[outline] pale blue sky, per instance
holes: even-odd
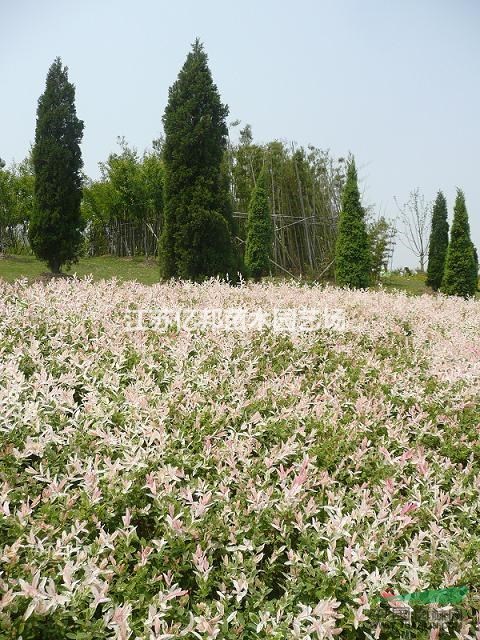
[[[252,125],[255,140],[263,141],[279,138],[330,149],[335,156],[355,153],[367,204],[372,203],[389,216],[398,215],[392,196],[406,201],[410,190],[417,186],[432,200],[438,188],[445,190],[451,214],[456,185],[464,188],[475,242],[480,249],[480,172],[477,158],[480,147],[480,2],[476,0],[296,0],[245,0],[236,3],[225,0],[170,1],[156,0],[80,0],[0,0],[0,155],[8,162],[24,158],[34,137],[36,101],[43,90],[47,68],[58,54],[69,67],[70,78],[77,87],[77,113],[85,122],[83,151],[86,174],[98,176],[98,165],[116,146],[116,137],[121,134],[141,151],[161,132],[161,120],[169,87],[173,82],[196,35],[205,43],[214,78],[230,112],[229,122],[237,118]],[[395,263],[415,265],[415,259],[399,246]]]

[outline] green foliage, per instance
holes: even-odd
[[[247,222],[247,231],[245,257],[245,263],[249,274],[257,280],[269,273],[270,269],[270,259],[273,237],[273,229],[267,192],[266,187],[266,177],[265,170],[262,170],[258,178],[250,201]]]
[[[159,251],[162,278],[176,277],[197,280],[212,276],[234,276],[237,264],[234,246],[231,235],[233,227],[228,188],[228,175],[222,168],[228,132],[225,120],[228,113],[228,107],[222,103],[208,66],[208,59],[202,45],[197,39],[169,93],[169,98],[163,119],[165,134],[164,152],[165,170],[165,214]]]
[[[238,211],[247,212],[248,208],[255,184],[255,178],[261,171],[265,157],[266,151],[262,146],[253,143],[253,137],[251,127],[247,124],[240,132],[239,143],[230,149],[231,162],[232,184],[235,201],[235,205]]]
[[[348,165],[346,182],[342,197],[342,210],[340,216],[335,258],[335,276],[337,284],[341,286],[348,286],[354,288],[365,288],[369,286],[371,277],[371,254],[365,219],[365,211],[361,204],[357,178],[357,173],[353,157]]]
[[[164,189],[164,164],[162,159],[160,153],[156,152],[145,153],[142,159],[141,166],[141,174],[144,185],[144,198],[145,216],[147,220],[151,220],[156,222],[160,220],[163,211]]]
[[[448,230],[449,232],[447,205],[443,193],[439,190],[433,207],[428,259],[427,278],[426,283],[435,291],[439,290],[442,283],[445,268],[445,264],[448,247]]]
[[[470,230],[467,210],[463,192],[458,188],[454,211],[454,216],[451,231],[450,242],[447,253],[442,291],[447,294],[465,297],[473,296],[477,288],[477,271],[473,244],[470,238]]]
[[[86,241],[88,246],[87,251],[93,255],[106,255],[110,250],[107,234],[107,228],[111,218],[111,211],[114,198],[112,186],[110,182],[98,181],[91,181],[84,186],[82,204],[82,215],[86,223]]]
[[[371,256],[371,270],[374,280],[378,282],[383,268],[386,271],[388,259],[388,252],[391,238],[394,233],[394,228],[392,224],[386,220],[384,216],[380,217],[367,225]]]
[[[17,253],[26,248],[24,241],[33,207],[34,179],[30,157],[19,164],[13,164],[10,168],[0,167],[0,252],[7,251],[13,253]]]
[[[8,171],[0,167],[0,251],[2,251],[5,244],[4,236],[5,232],[5,228],[12,224],[12,214],[14,206],[14,200],[12,180],[12,174]]]
[[[474,261],[473,276],[475,282],[476,288],[476,292],[478,289],[478,280],[479,262],[478,253],[476,247],[472,244],[474,257]]]
[[[84,189],[82,211],[87,223],[87,239],[90,253],[97,255],[112,252],[119,256],[149,253],[144,241],[144,226],[147,225],[156,233],[160,225],[163,208],[163,180],[164,168],[160,151],[145,152],[141,158],[136,149],[128,146],[124,138],[119,138],[119,144],[122,150],[118,153],[111,153],[105,163],[100,164],[102,175],[101,180],[89,183]]]
[[[128,147],[124,139],[119,139],[121,153],[111,153],[106,162],[101,165],[103,179],[110,183],[111,197],[109,214],[111,218],[116,218],[122,222],[135,221],[142,218],[144,211],[144,203],[145,199],[144,184],[139,157],[136,149]]]
[[[12,170],[14,178],[15,211],[13,220],[15,224],[21,225],[25,228],[27,227],[31,218],[34,207],[35,178],[34,173],[33,164],[31,156],[27,156],[21,163],[13,165]]]
[[[230,233],[225,219],[220,213],[203,208],[202,203],[204,193],[191,203],[190,207],[191,219],[186,225],[178,229],[177,255],[178,278],[200,280],[206,277],[219,275],[221,276],[234,275],[235,263]]]
[[[46,262],[52,272],[58,272],[62,265],[77,261],[81,249],[83,224],[80,211],[82,178],[81,174],[82,162],[80,146],[84,124],[76,117],[74,85],[68,81],[67,67],[62,67],[61,58],[57,58],[49,69],[45,90],[38,102],[36,131],[33,152],[33,163],[35,175],[35,205],[29,228],[29,237],[32,248],[37,257]]]

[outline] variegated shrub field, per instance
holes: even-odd
[[[432,296],[408,297],[399,293],[342,291],[334,288],[283,283],[230,286],[215,280],[201,285],[175,283],[146,287],[133,283],[57,280],[48,284],[0,284],[0,639],[146,640],[232,638],[304,639],[429,637],[428,622],[408,628],[377,597],[387,588],[399,593],[449,586],[480,584],[480,456],[478,395],[480,375],[480,302]],[[273,326],[222,329],[147,326],[131,331],[131,311],[163,308],[237,308],[270,313],[275,309],[342,309],[346,328],[320,326],[315,330],[278,331]],[[441,637],[476,638],[475,615],[468,608]]]

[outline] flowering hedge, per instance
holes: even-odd
[[[1,639],[96,639],[243,638],[400,638],[402,623],[376,597],[387,588],[400,593],[480,582],[479,486],[480,480],[479,404],[480,303],[429,296],[414,298],[381,292],[354,292],[290,284],[229,286],[215,281],[200,285],[181,283],[153,286],[72,280],[29,286],[24,282],[0,285],[0,635]],[[269,328],[241,331],[154,329],[130,332],[126,312],[141,308],[216,307],[272,310],[279,306],[344,309],[346,331],[323,328],[314,331],[276,332]],[[461,638],[476,637],[467,620],[455,628]]]

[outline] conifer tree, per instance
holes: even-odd
[[[426,284],[436,291],[440,288],[442,282],[445,269],[445,263],[448,247],[448,233],[449,231],[447,205],[443,193],[439,190],[433,207],[429,248],[427,275]]]
[[[265,171],[263,168],[256,182],[250,201],[247,220],[246,231],[245,265],[250,276],[257,280],[269,273],[270,269],[270,259],[273,237],[273,229],[266,187],[266,178]]]
[[[479,262],[478,253],[476,247],[475,247],[472,242],[474,257],[474,264],[473,277],[475,282],[476,290],[477,292],[478,288],[478,280]]]
[[[473,296],[477,288],[477,278],[474,247],[470,237],[470,230],[467,210],[463,192],[458,188],[454,210],[454,214],[446,260],[442,290],[445,294],[466,297]]]
[[[365,221],[365,212],[361,204],[355,163],[352,157],[348,164],[346,181],[342,196],[342,209],[340,214],[335,256],[335,276],[338,286],[348,286],[354,288],[365,288],[369,286],[371,277],[371,265],[370,244]]]
[[[197,39],[169,93],[169,98],[163,119],[165,134],[164,152],[165,170],[165,198],[164,221],[159,250],[162,278],[176,277],[195,280],[217,275],[234,277],[238,264],[232,238],[233,222],[228,180],[222,167],[228,133],[226,122],[228,107],[222,103],[216,86],[213,82],[203,45]]]
[[[68,67],[63,67],[60,58],[56,58],[48,71],[45,90],[38,102],[35,141],[32,154],[35,177],[35,204],[29,227],[29,237],[31,246],[36,256],[47,263],[53,273],[58,273],[63,265],[76,261],[79,255],[82,242],[82,230],[83,226],[80,210],[82,194],[82,181],[81,170],[83,165],[80,147],[84,124],[77,118],[75,104],[75,87],[68,79]]]

